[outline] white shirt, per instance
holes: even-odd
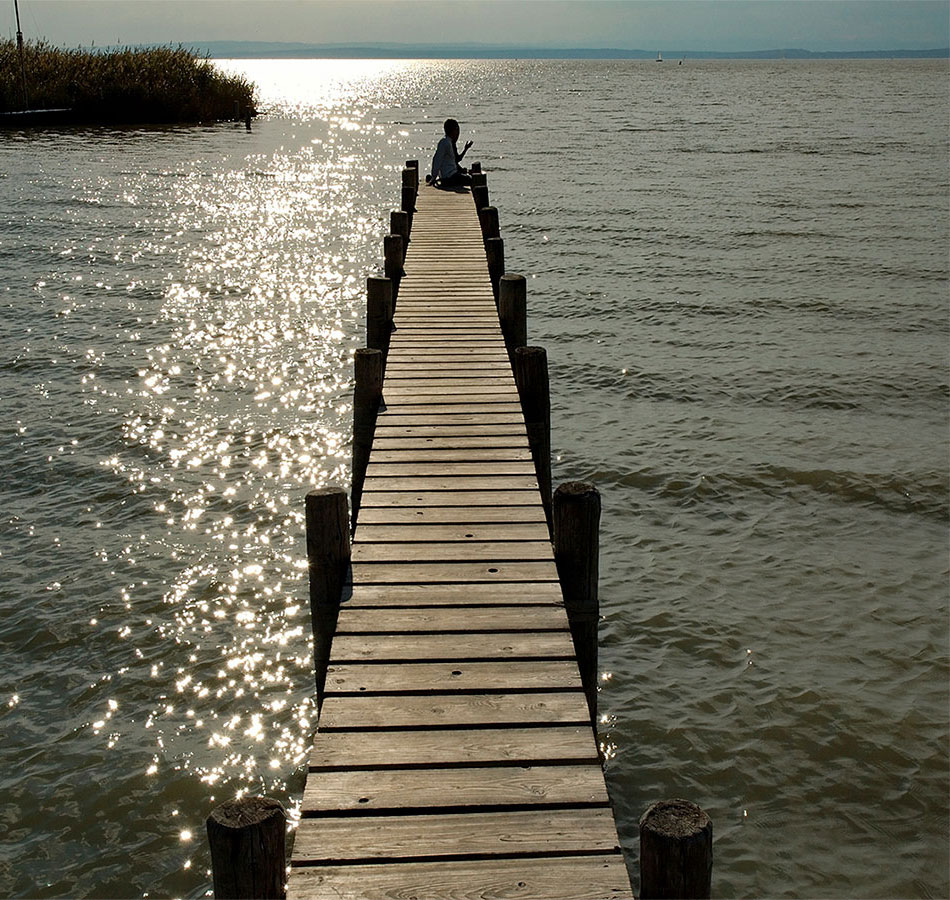
[[[438,176],[444,179],[448,178],[455,174],[458,168],[456,162],[454,145],[450,137],[446,136],[440,140],[432,162],[431,176],[433,180]]]

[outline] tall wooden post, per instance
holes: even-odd
[[[672,799],[651,804],[640,819],[640,897],[644,900],[664,900],[668,898],[683,898],[687,900],[704,900],[711,897],[712,855],[712,823],[709,817],[700,807],[686,800]]]
[[[383,355],[379,349],[363,348],[356,351],[354,359],[355,376],[353,413],[354,417],[352,469],[352,521],[354,530],[357,520],[365,475],[372,446],[378,412],[382,397],[383,373]]]
[[[489,206],[489,197],[487,185],[472,185],[472,194],[476,209],[479,210]]]
[[[509,358],[513,358],[515,348],[527,345],[526,284],[524,276],[513,274],[504,274],[499,281],[499,303],[498,307],[500,322]]]
[[[409,227],[411,232],[413,214],[415,211],[415,204],[417,192],[414,187],[403,184],[401,192],[401,202],[400,206],[401,210],[407,213],[409,218]]]
[[[520,347],[515,349],[513,365],[515,379],[518,389],[530,448],[535,467],[541,498],[549,528],[551,524],[551,473],[550,398],[546,350],[541,347]]]
[[[314,639],[314,663],[318,711],[322,703],[332,640],[335,631],[343,587],[350,560],[350,544],[346,493],[341,487],[329,487],[309,492],[306,497],[306,528],[309,569],[311,617]]]
[[[366,344],[367,348],[381,351],[383,355],[383,368],[391,339],[393,312],[392,291],[392,281],[388,278],[382,277],[368,277],[367,285]]]
[[[406,160],[405,164],[406,168],[414,170],[414,187],[417,193],[418,192],[419,184],[419,160],[411,160]]]
[[[482,174],[482,166],[480,162],[473,162],[470,167],[470,173],[474,175],[475,174]]]
[[[390,214],[390,233],[400,235],[403,240],[403,263],[408,247],[410,234],[409,229],[409,216],[407,212],[393,210]]]
[[[483,239],[486,243],[488,239],[500,237],[500,233],[498,212],[497,208],[490,206],[485,206],[478,210],[479,219],[482,231]]]
[[[499,237],[494,237],[486,240],[485,245],[489,275],[496,304],[498,303],[499,293],[499,282],[501,277],[505,272],[504,247],[503,239]]]
[[[403,240],[400,234],[389,234],[384,237],[384,276],[390,280],[392,285],[392,303],[394,312],[398,299],[398,292],[400,281],[404,273],[403,265],[404,257]]]
[[[471,175],[473,187],[487,186],[487,175],[479,170],[477,173],[473,171]]]
[[[599,528],[601,501],[599,493],[593,485],[585,482],[568,482],[559,486],[554,493],[552,505],[552,529],[554,553],[575,649],[592,725],[596,734],[597,716],[598,644],[599,606],[598,591],[599,569]]]
[[[207,819],[206,824],[212,862],[214,897],[220,900],[283,900],[285,892],[286,865],[285,861],[286,815],[281,803],[275,799],[262,797],[246,797],[239,799],[226,801],[214,809]]]

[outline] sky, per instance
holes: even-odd
[[[925,49],[950,46],[950,0],[19,0],[22,30],[27,39],[42,37],[54,44],[68,46],[236,40],[330,43],[398,42],[405,43],[499,43],[538,46],[727,51],[796,48],[811,50]],[[0,35],[13,37],[16,31],[13,0],[0,0]]]

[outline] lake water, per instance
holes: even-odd
[[[630,867],[636,873],[638,815],[655,799],[680,795],[701,804],[715,820],[715,896],[947,897],[950,618],[948,614],[949,90],[947,61],[752,62],[506,61],[283,61],[223,62],[257,80],[265,113],[253,126],[0,133],[0,569],[0,822],[0,896],[201,897],[211,886],[203,821],[213,805],[246,790],[298,804],[314,719],[302,511],[309,487],[348,480],[351,352],[362,343],[364,277],[376,273],[405,158],[429,159],[447,115],[456,115],[487,171],[510,269],[529,277],[529,341],[547,346],[552,377],[555,480],[590,479],[602,490],[602,730],[608,783]]]

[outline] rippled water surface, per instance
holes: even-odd
[[[0,133],[0,494],[1,896],[200,897],[211,887],[203,821],[213,804],[247,790],[298,803],[314,723],[302,514],[307,488],[348,479],[351,352],[362,343],[363,279],[377,269],[405,158],[428,159],[446,115],[456,115],[488,171],[511,270],[529,275],[529,340],[547,346],[551,363],[556,480],[592,479],[602,491],[602,725],[609,787],[634,873],[637,817],[654,798],[685,795],[710,811],[716,832],[714,890],[718,896],[939,897],[948,896],[948,161],[947,62],[687,62],[682,66],[632,62],[232,62],[258,83],[266,114],[252,127]]]

